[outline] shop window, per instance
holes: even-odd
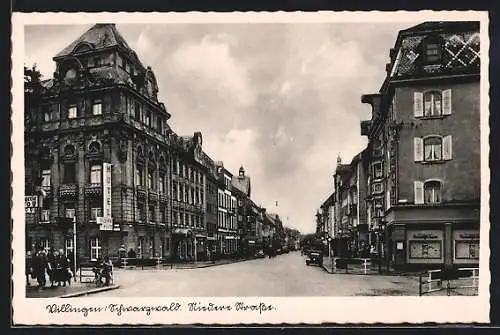
[[[441,241],[410,241],[410,258],[415,259],[442,259],[442,246]]]
[[[91,238],[90,243],[90,257],[92,261],[95,261],[100,258],[102,254],[101,249],[102,251],[102,242],[100,238],[98,237],[94,237],[96,238]]]
[[[429,181],[425,183],[424,184],[424,201],[426,204],[439,203],[441,202],[441,183],[438,181]]]
[[[96,165],[92,165],[90,171],[90,183],[93,184],[101,184],[102,182],[102,166],[99,164],[94,164]]]
[[[92,114],[95,115],[102,115],[102,109],[103,103],[102,105],[102,100],[98,99],[96,99],[93,101],[92,110]]]
[[[467,259],[471,260],[472,259],[476,260],[479,259],[479,240],[473,240],[469,241],[455,241],[455,258],[458,259]]]
[[[78,109],[76,105],[70,105],[68,109],[68,119],[73,119],[78,117]]]

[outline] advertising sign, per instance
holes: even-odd
[[[103,163],[103,217],[98,219],[97,223],[101,222],[100,225],[100,230],[113,230],[112,209],[112,200],[111,167],[111,163]]]

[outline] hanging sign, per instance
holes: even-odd
[[[100,224],[100,230],[113,230],[112,209],[112,200],[111,167],[111,163],[103,163],[103,218],[97,218],[97,223]]]

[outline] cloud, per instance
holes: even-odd
[[[337,154],[341,154],[344,161],[348,161],[364,147],[365,143],[359,132],[359,122],[369,117],[369,107],[360,103],[361,94],[377,92],[384,78],[389,49],[393,46],[398,30],[407,26],[391,24],[368,24],[313,23],[307,24],[207,24],[117,25],[118,30],[136,51],[144,64],[152,66],[159,84],[159,97],[173,116],[169,121],[175,131],[181,135],[202,131],[204,139],[204,150],[215,160],[221,160],[229,170],[236,174],[240,166],[244,166],[252,181],[252,197],[255,202],[291,219],[288,224],[306,233],[314,230],[314,213],[332,190],[332,176],[335,166]],[[51,76],[53,69],[52,57],[89,27],[83,26],[47,26],[29,27],[26,32],[26,59],[28,64],[36,61],[44,74]]]

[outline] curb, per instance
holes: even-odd
[[[58,298],[67,298],[84,296],[101,292],[117,289],[121,286],[118,285],[114,285],[110,286],[107,286],[93,289],[80,292],[66,294],[66,295],[59,296]]]
[[[238,260],[240,261],[235,261],[226,263],[218,264],[209,264],[200,266],[192,267],[178,267],[173,269],[177,269],[184,270],[190,269],[188,270],[195,269],[206,268],[210,267],[227,265],[232,264],[248,261],[250,260]]]

